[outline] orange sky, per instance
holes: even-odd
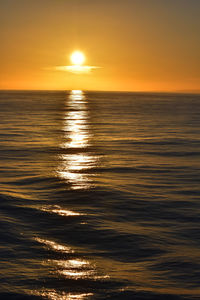
[[[0,35],[1,39],[0,60],[1,67],[0,82],[0,89],[66,89],[107,90],[146,91],[200,91],[200,0],[194,0],[111,0],[17,0],[0,0]],[[70,65],[69,55],[76,49],[83,51],[87,58],[86,65],[98,66],[102,68],[92,70],[90,74],[72,74],[67,72],[55,70],[56,66]]]

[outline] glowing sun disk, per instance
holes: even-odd
[[[71,61],[73,65],[79,66],[83,64],[85,60],[85,57],[83,53],[79,51],[76,51],[72,53],[71,57]]]

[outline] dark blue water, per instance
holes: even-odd
[[[52,300],[121,299],[200,299],[200,95],[121,93],[98,93],[74,91],[70,92],[0,92],[0,175],[1,179],[0,192],[0,258],[0,299],[48,299]]]

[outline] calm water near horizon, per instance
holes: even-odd
[[[48,299],[52,300],[135,299],[157,300],[162,299],[200,299],[200,95],[172,94],[91,92],[74,91],[48,92],[12,92],[0,91],[0,258],[0,299]]]

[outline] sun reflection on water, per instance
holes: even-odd
[[[59,292],[55,290],[46,290],[39,292],[37,292],[33,293],[37,296],[43,297],[43,298],[51,300],[87,300],[92,298],[90,297],[94,295],[91,293],[81,293],[77,294],[71,293]]]
[[[78,90],[75,90],[71,92],[66,101],[65,109],[63,119],[63,126],[62,130],[64,134],[64,142],[60,146],[63,153],[59,155],[59,165],[57,169],[57,175],[66,182],[70,189],[87,189],[92,186],[92,182],[91,178],[93,175],[92,169],[96,167],[98,160],[97,155],[93,155],[90,147],[92,143],[92,134],[89,119],[89,112],[87,100],[83,92]],[[42,246],[53,254],[50,259],[44,260],[43,264],[49,269],[50,276],[71,282],[76,281],[92,280],[96,281],[98,279],[103,280],[109,276],[102,276],[97,269],[95,263],[85,259],[85,253],[87,253],[88,249],[75,248],[67,245],[60,244],[53,240],[38,237],[34,240],[43,245]],[[47,289],[38,291],[38,295],[51,300],[60,300],[64,299],[73,300],[73,299],[80,300],[90,299],[93,295],[90,289],[85,289],[81,292],[77,289],[77,293],[69,287],[66,287],[69,289],[60,291],[53,289]],[[77,218],[74,216],[80,216],[84,214],[71,210],[67,209],[58,205],[45,205],[39,209],[45,212],[67,218]],[[81,258],[80,253],[84,253],[84,257]]]
[[[94,168],[97,162],[97,157],[91,154],[91,152],[87,151],[89,146],[91,146],[91,141],[92,135],[89,124],[88,106],[87,100],[84,94],[81,90],[73,90],[68,97],[66,104],[66,108],[65,115],[63,119],[64,124],[63,127],[63,131],[65,135],[65,139],[66,141],[62,144],[62,148],[67,150],[67,154],[60,155],[61,162],[59,167],[57,171],[58,176],[66,180],[70,183],[72,189],[86,189],[92,187],[91,178],[86,170]],[[76,149],[76,154],[73,153]]]
[[[39,208],[43,211],[56,214],[62,216],[66,217],[73,216],[80,216],[84,214],[77,212],[65,209],[60,207],[61,206],[55,205],[50,205],[48,206],[44,206],[41,208]]]
[[[43,239],[38,237],[34,239],[36,240],[36,241],[46,246],[46,247],[55,251],[67,253],[73,253],[74,251],[69,247],[62,245],[59,244],[54,241],[49,241],[51,240]]]
[[[93,277],[92,275],[95,275],[95,270],[92,265],[88,261],[80,259],[77,259],[73,258],[75,259],[59,260],[49,260],[48,262],[52,267],[53,265],[55,269],[58,274],[63,276],[66,278],[72,278],[77,279],[82,278],[80,279],[85,279],[92,276]]]
[[[61,260],[55,261],[58,266],[61,266],[65,268],[78,268],[88,265],[89,263],[88,261],[79,259],[70,259],[68,260]]]
[[[47,264],[54,268],[53,274],[54,273],[56,272],[60,276],[62,276],[67,279],[72,279],[76,280],[79,279],[84,280],[90,278],[88,279],[94,280],[99,279],[103,280],[110,277],[107,275],[98,274],[95,265],[88,261],[83,259],[78,258],[72,258],[74,259],[58,260],[49,260],[45,263]]]
[[[43,261],[43,265],[47,266],[50,274],[59,278],[63,277],[64,279],[77,280],[86,280],[88,279],[97,281],[97,279],[104,280],[110,277],[109,276],[100,274],[97,270],[95,264],[90,261],[83,258],[80,258],[80,254],[76,253],[72,248],[67,246],[58,244],[57,242],[44,239],[38,237],[34,239],[46,248],[53,251],[60,253],[64,254],[65,259],[61,258],[59,253],[58,259],[50,259]],[[90,296],[94,295],[88,291],[88,293],[71,293],[68,291],[61,291],[53,289],[49,290],[44,289],[46,290],[34,291],[33,294],[44,298],[53,300],[68,299],[75,299],[79,300],[90,299]]]
[[[81,100],[81,101],[85,99],[84,95],[82,90],[72,90],[70,95],[69,96],[70,99],[73,100]]]

